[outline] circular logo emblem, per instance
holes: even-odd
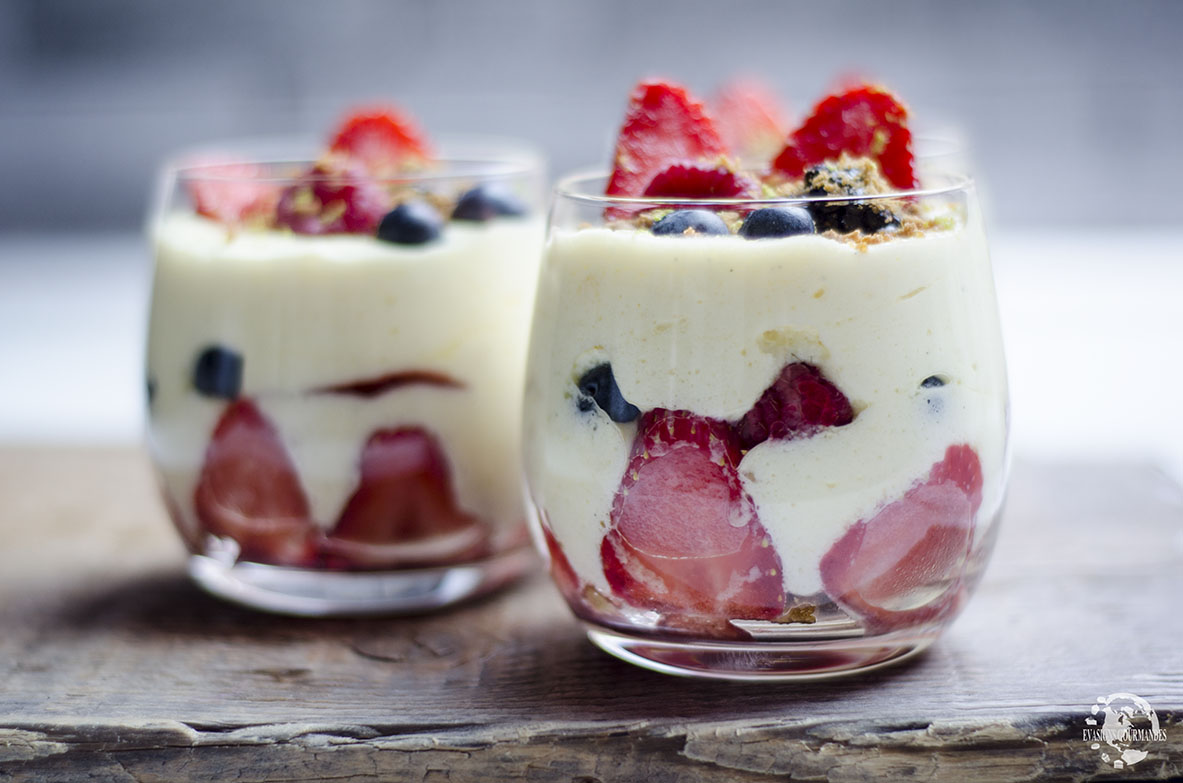
[[[1097,702],[1091,706],[1091,716],[1085,719],[1084,740],[1089,742],[1092,749],[1101,751],[1101,759],[1118,770],[1134,765],[1147,758],[1148,752],[1143,747],[1149,743],[1166,739],[1160,727],[1157,714],[1145,699],[1130,693],[1116,693],[1097,698]]]

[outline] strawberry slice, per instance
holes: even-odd
[[[441,446],[433,435],[419,427],[378,430],[370,436],[362,451],[359,484],[345,506],[325,545],[328,551],[345,556],[356,566],[394,565],[400,562],[440,562],[463,559],[474,554],[486,537],[477,519],[459,508],[454,495],[449,466]]]
[[[786,145],[773,162],[773,168],[791,177],[801,177],[808,167],[830,160],[836,160],[843,151],[854,157],[870,157],[877,160],[885,178],[894,186],[901,189],[913,188],[918,184],[914,171],[911,133],[907,126],[908,112],[894,95],[880,87],[861,86],[825,98],[817,105],[809,118],[790,136]]]
[[[780,150],[789,129],[785,111],[775,93],[766,85],[757,79],[744,77],[731,80],[720,88],[709,102],[709,107],[725,144],[743,160],[765,164]]]
[[[949,446],[943,460],[934,466],[929,481],[939,483],[947,482],[958,486],[966,495],[975,514],[982,501],[983,477],[979,457],[971,447],[964,444]]]
[[[409,165],[415,165],[431,158],[430,146],[425,135],[409,117],[394,106],[381,105],[358,108],[347,115],[333,135],[330,150],[350,157],[358,161],[373,174],[381,176],[395,173]]]
[[[315,527],[310,518],[309,504],[295,469],[277,432],[251,399],[241,398],[228,404],[214,429],[194,496],[197,516],[209,533],[234,539],[240,546],[240,559],[279,565],[307,565],[314,554]]]
[[[957,593],[965,570],[972,537],[974,517],[981,502],[982,474],[980,460],[972,448],[965,444],[949,446],[943,460],[933,465],[926,480],[917,484],[900,499],[882,508],[872,518],[855,523],[819,561],[825,591],[836,601],[862,617],[871,629],[889,630],[937,620],[957,609]]]
[[[641,196],[655,175],[672,163],[715,159],[725,154],[727,150],[711,118],[707,115],[703,104],[691,98],[683,87],[664,82],[651,81],[638,84],[631,95],[624,122],[618,137],[614,157],[614,168],[605,194],[632,197]]]
[[[643,195],[647,197],[682,198],[749,198],[759,195],[759,185],[755,180],[737,173],[724,166],[699,163],[676,163],[658,172],[645,189]]]
[[[741,447],[747,450],[769,439],[786,439],[810,437],[824,427],[846,425],[854,419],[853,410],[846,396],[814,366],[803,362],[795,362],[785,366],[776,380],[761,396],[750,411],[743,416],[736,427]]]
[[[561,546],[551,531],[548,525],[544,522],[540,526],[547,549],[550,573],[560,591],[568,601],[579,601],[584,585],[571,564]]]
[[[276,183],[264,181],[268,170],[257,164],[210,161],[204,163],[199,161],[188,164],[195,167],[181,175],[182,181],[194,203],[197,213],[226,225],[238,225],[246,222],[267,220],[273,216],[280,194],[280,188]]]
[[[741,456],[738,443],[729,425],[688,412],[657,409],[646,413],[640,420],[629,463],[611,510],[611,528],[601,543],[601,557],[606,577],[614,592],[635,608],[673,613],[702,628],[702,620],[724,624],[727,619],[772,619],[782,614],[785,603],[780,560],[756,514],[754,503],[743,489],[736,468]]]

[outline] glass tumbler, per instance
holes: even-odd
[[[527,368],[524,453],[537,542],[565,599],[597,646],[632,663],[667,673],[734,679],[801,679],[865,670],[925,649],[951,621],[975,587],[993,545],[1007,477],[1008,393],[992,272],[973,182],[957,174],[926,171],[925,188],[882,196],[691,200],[606,197],[603,174],[576,175],[561,182],[552,204]]]
[[[299,616],[424,611],[493,589],[522,573],[532,562],[520,476],[520,409],[527,335],[543,232],[540,205],[544,174],[540,157],[515,143],[472,140],[445,141],[440,158],[424,169],[389,179],[360,181],[356,172],[317,165],[297,143],[282,142],[233,145],[230,152],[188,154],[164,166],[149,228],[155,261],[147,355],[149,445],[168,509],[189,551],[190,574],[207,591],[248,606]],[[210,202],[253,216],[231,224],[209,217]],[[382,222],[361,231],[366,210]]]

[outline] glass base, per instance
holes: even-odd
[[[905,660],[922,652],[937,638],[938,630],[921,633],[912,632],[871,637],[785,642],[735,642],[677,641],[630,635],[585,623],[588,637],[599,648],[620,659],[656,672],[690,677],[748,681],[805,681],[847,676],[876,669]]]
[[[536,557],[529,547],[521,547],[481,561],[441,567],[392,571],[350,572],[290,568],[246,562],[229,563],[204,555],[190,555],[188,573],[201,588],[218,597],[246,607],[295,616],[318,617],[417,613],[433,610],[490,592],[518,578],[536,564]]]

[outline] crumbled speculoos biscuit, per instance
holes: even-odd
[[[855,196],[878,196],[891,193],[892,188],[883,177],[876,162],[869,158],[853,158],[843,153],[836,161],[828,161],[805,170],[802,196],[815,197],[833,196],[840,198]],[[877,199],[868,201],[836,201],[832,203],[811,203],[809,207],[819,232],[834,231],[840,233],[860,232],[870,234],[899,225],[904,211],[902,202],[894,199]]]
[[[761,198],[766,200],[835,197],[835,202],[813,201],[803,203],[813,218],[817,235],[843,242],[863,252],[870,246],[898,239],[922,237],[929,232],[951,229],[959,221],[953,216],[945,213],[935,216],[926,213],[915,199],[891,197],[895,190],[882,174],[879,164],[872,158],[851,156],[843,152],[837,159],[810,167],[801,178],[785,178],[772,172],[761,181]],[[645,210],[607,222],[610,228],[651,230],[654,224],[675,210],[673,206]],[[734,235],[742,225],[747,212],[737,210],[721,210],[716,212]]]
[[[815,617],[816,606],[809,603],[802,603],[789,608],[785,613],[775,619],[774,622],[785,624],[799,623],[806,624],[812,624],[816,622],[816,615]]]

